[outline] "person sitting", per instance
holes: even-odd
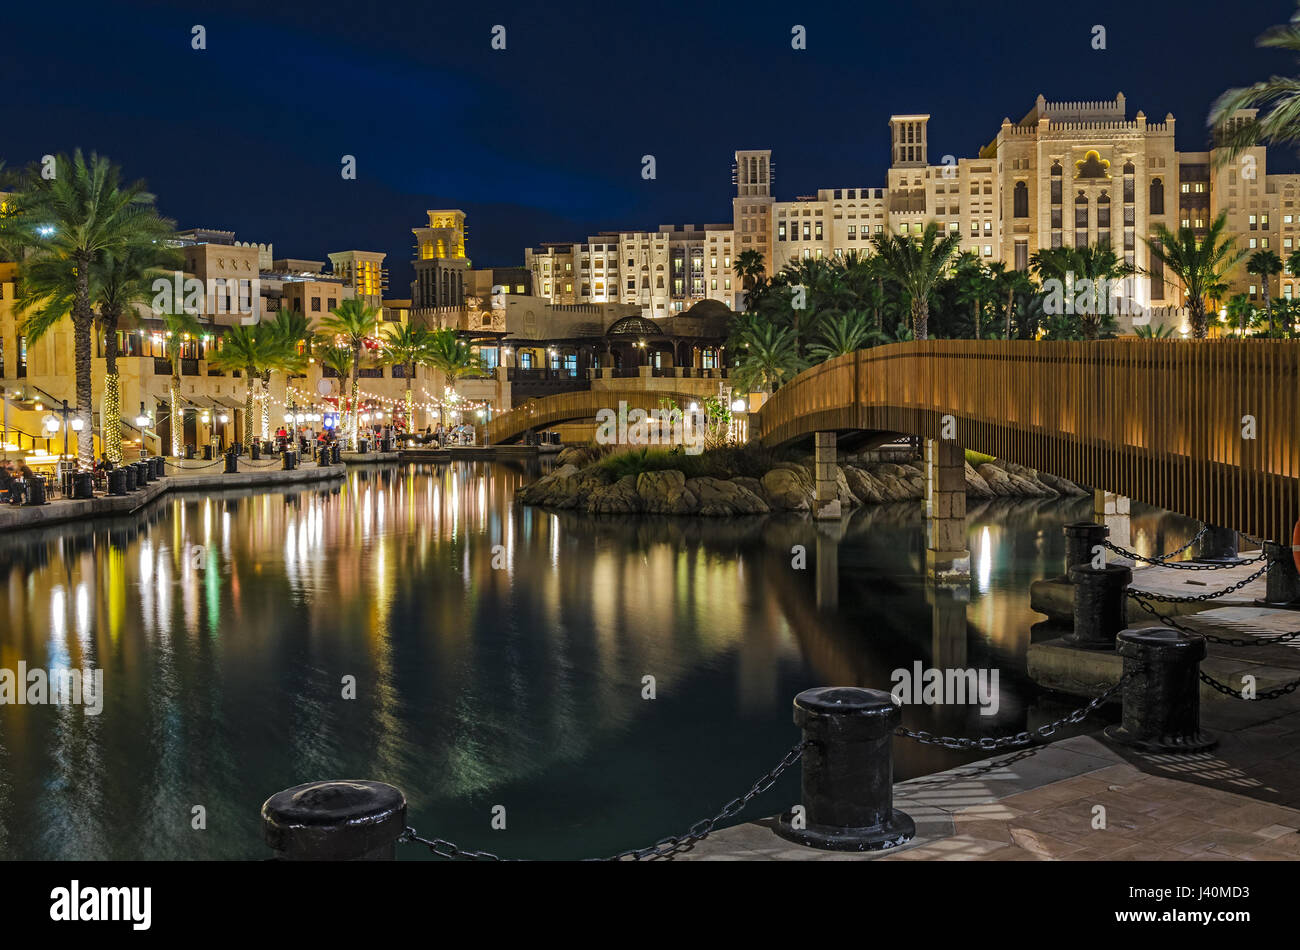
[[[0,500],[6,501],[10,501],[10,494],[14,481],[14,474],[12,463],[5,463],[4,467],[0,467]]]

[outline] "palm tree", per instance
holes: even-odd
[[[1273,76],[1248,87],[1228,89],[1212,104],[1209,122],[1216,134],[1215,165],[1222,168],[1247,149],[1264,143],[1279,145],[1300,142],[1300,84],[1295,77]],[[1271,27],[1256,40],[1256,46],[1300,52],[1300,10],[1288,24]],[[1244,122],[1236,115],[1239,110],[1260,110],[1264,113]]]
[[[953,270],[953,278],[956,283],[956,297],[958,304],[971,305],[971,311],[974,339],[980,339],[982,309],[987,300],[992,296],[994,291],[991,277],[976,254],[968,251],[958,255]]]
[[[1260,250],[1250,256],[1246,264],[1246,272],[1261,277],[1263,289],[1264,307],[1268,317],[1269,331],[1271,337],[1274,332],[1274,321],[1271,300],[1270,282],[1272,277],[1280,273],[1282,269],[1282,262],[1278,255],[1270,250]]]
[[[955,233],[941,237],[937,223],[929,222],[922,235],[914,238],[895,234],[886,234],[875,238],[875,245],[882,264],[910,297],[911,327],[915,339],[924,340],[928,337],[929,298],[937,282],[958,249],[959,239]]]
[[[365,304],[361,299],[352,298],[343,300],[331,312],[331,316],[322,320],[319,326],[321,332],[333,338],[335,345],[344,347],[351,352],[352,360],[350,372],[348,437],[354,451],[357,446],[358,430],[359,374],[365,350],[371,345],[377,331],[379,309]]]
[[[177,303],[173,311],[156,314],[165,326],[164,343],[166,357],[170,363],[169,402],[169,425],[171,436],[171,456],[178,457],[182,456],[183,422],[183,409],[181,405],[181,362],[185,345],[190,336],[198,336],[202,330],[196,318],[187,312]]]
[[[403,367],[405,378],[405,392],[406,420],[408,432],[414,430],[413,380],[417,366],[427,364],[429,357],[430,334],[428,330],[413,326],[409,323],[402,323],[391,327],[385,335],[384,348],[382,359],[386,364]]]
[[[764,281],[765,273],[764,257],[758,250],[748,249],[740,252],[735,259],[733,266],[734,271],[741,280],[747,307],[749,302],[749,292]]]
[[[323,368],[332,372],[340,381],[339,409],[343,409],[342,391],[343,384],[351,370],[352,354],[350,350],[344,347],[335,346],[332,341],[317,340],[313,349]]]
[[[455,330],[445,329],[428,332],[426,347],[427,353],[426,362],[444,377],[444,390],[450,390],[454,396],[456,380],[464,377],[483,374],[486,370],[486,363],[473,352],[468,343],[458,337]],[[439,423],[445,425],[445,399],[439,399]]]
[[[1221,212],[1211,223],[1204,237],[1199,240],[1192,228],[1181,228],[1176,235],[1162,225],[1157,225],[1154,240],[1146,239],[1152,254],[1183,283],[1187,297],[1194,339],[1205,339],[1209,333],[1205,304],[1206,298],[1221,294],[1226,285],[1225,274],[1248,252],[1235,248],[1235,237],[1221,238],[1226,222],[1226,212]]]
[[[1254,308],[1246,294],[1240,293],[1230,298],[1226,306],[1228,318],[1238,326],[1240,335],[1244,337],[1254,315]]]
[[[182,265],[182,255],[164,243],[130,247],[106,253],[99,268],[100,274],[95,295],[98,301],[97,325],[104,338],[105,377],[101,401],[101,438],[105,454],[113,464],[123,463],[120,378],[117,367],[118,349],[118,331],[124,318],[134,314],[137,305],[153,296],[153,284],[156,279],[166,278],[168,270],[178,270]],[[173,393],[179,389],[174,383]]]
[[[1006,294],[1007,300],[1005,311],[1005,339],[1012,340],[1012,320],[1017,298],[1032,294],[1035,289],[1033,282],[1026,272],[1014,269],[1008,270],[999,263],[989,267],[998,282],[998,290]]]
[[[867,346],[875,333],[864,313],[858,310],[851,310],[828,319],[823,329],[819,340],[808,347],[809,355],[823,362],[858,350]]]
[[[788,378],[795,376],[803,367],[794,344],[792,329],[774,325],[762,319],[751,319],[742,324],[734,336],[736,343],[731,351],[739,354],[737,365],[732,375],[740,390],[771,392]]]
[[[229,328],[222,337],[220,350],[209,356],[209,363],[218,369],[241,372],[245,380],[246,388],[244,416],[243,443],[247,451],[253,445],[253,428],[255,393],[254,387],[264,369],[273,362],[280,345],[267,330],[256,325],[237,325]]]
[[[28,341],[38,340],[66,315],[73,323],[76,414],[85,437],[78,437],[78,465],[85,471],[93,466],[92,391],[92,333],[95,319],[92,290],[95,270],[107,252],[124,253],[130,247],[153,244],[165,232],[153,207],[153,198],[139,182],[123,186],[119,168],[93,152],[88,161],[78,149],[71,158],[62,154],[55,159],[56,175],[47,179],[30,170],[17,193],[7,199],[14,213],[4,219],[5,242],[20,244],[28,250],[19,266],[20,291],[16,308]]]
[[[287,375],[301,372],[306,366],[312,352],[313,336],[308,319],[299,312],[290,309],[278,311],[273,321],[267,324],[269,335],[265,364],[262,370],[261,425],[262,439],[270,439],[270,382],[272,372],[279,371]]]

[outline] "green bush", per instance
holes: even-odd
[[[994,461],[995,456],[989,455],[966,449],[965,454],[966,462],[974,468],[978,468],[979,465]]]
[[[687,453],[682,445],[669,448],[640,448],[608,456],[597,463],[615,479],[650,471],[680,470],[686,478],[709,477],[724,479],[740,476],[759,478],[773,467],[776,462],[791,459],[788,454],[755,447],[723,447],[692,455]]]

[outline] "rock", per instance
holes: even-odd
[[[885,501],[903,501],[915,499],[921,497],[910,484],[890,474],[880,473],[876,475],[876,480],[880,486]]]
[[[523,504],[559,507],[557,501],[572,494],[572,483],[580,472],[577,466],[570,463],[561,466],[537,481],[522,488],[517,494]]]
[[[1082,496],[1090,494],[1087,490],[1067,479],[1047,473],[1040,472],[1037,477],[1039,481],[1059,494],[1065,496]]]
[[[1008,472],[1008,477],[1015,494],[1026,497],[1039,497],[1055,495],[1055,491],[1039,483],[1034,479],[1028,478],[1019,474]]]
[[[977,467],[978,473],[985,481],[995,496],[1002,497],[1011,497],[1017,493],[1013,487],[1009,473],[1003,469],[990,463],[983,463]]]
[[[985,479],[967,462],[965,466],[965,472],[966,490],[968,497],[983,498],[994,498],[994,493]]]
[[[844,466],[844,473],[848,486],[856,497],[863,503],[879,503],[885,500],[879,486],[870,474],[860,468],[852,466]]]
[[[718,516],[767,513],[771,510],[768,504],[759,496],[734,480],[723,480],[710,477],[686,479],[684,490],[698,499],[698,514],[708,516]]]
[[[695,511],[698,499],[692,492],[686,489],[686,479],[682,472],[675,470],[644,472],[636,477],[636,491],[642,502],[642,508],[647,513],[670,514],[686,514]]]
[[[899,479],[907,480],[915,474],[917,470],[909,470],[909,468],[899,464],[887,462],[876,463],[873,469],[873,474],[878,475],[887,475]]]
[[[764,474],[761,480],[764,496],[771,507],[777,509],[803,511],[809,510],[812,501],[813,493],[802,471],[783,467],[776,467]]]
[[[729,480],[751,492],[761,499],[764,495],[762,485],[760,480],[756,478],[743,476],[736,476]]]
[[[612,484],[599,486],[587,497],[586,510],[591,513],[628,514],[642,512],[643,505],[637,490],[638,475],[626,475]]]

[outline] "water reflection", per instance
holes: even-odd
[[[768,768],[796,738],[789,701],[802,688],[833,683],[889,688],[891,670],[913,664],[1002,669],[998,716],[955,707],[907,707],[908,726],[961,734],[992,734],[1029,727],[1060,708],[1025,682],[1023,656],[1034,621],[1026,593],[1030,580],[1060,572],[1063,524],[1087,515],[1087,502],[992,502],[972,509],[970,540],[976,575],[969,595],[927,587],[919,506],[907,504],[865,509],[831,528],[794,516],[732,520],[593,517],[516,507],[512,494],[533,473],[508,465],[459,464],[424,468],[352,470],[344,483],[292,491],[170,497],[140,521],[88,523],[0,540],[0,665],[105,670],[105,709],[94,718],[72,707],[0,705],[0,854],[13,858],[261,857],[257,807],[276,789],[319,778],[364,776],[392,782],[407,791],[414,824],[460,843],[520,856],[581,857],[648,843],[710,814]],[[904,778],[961,761],[946,750],[900,744],[896,771]],[[798,798],[794,773],[771,792],[758,813],[780,810]],[[1187,528],[1152,515],[1134,533],[1164,540]],[[507,832],[488,830],[494,804],[507,806]],[[191,830],[193,806],[207,809],[208,831]],[[807,566],[796,570],[791,550],[805,547]],[[656,699],[642,698],[646,676],[654,676]]]

